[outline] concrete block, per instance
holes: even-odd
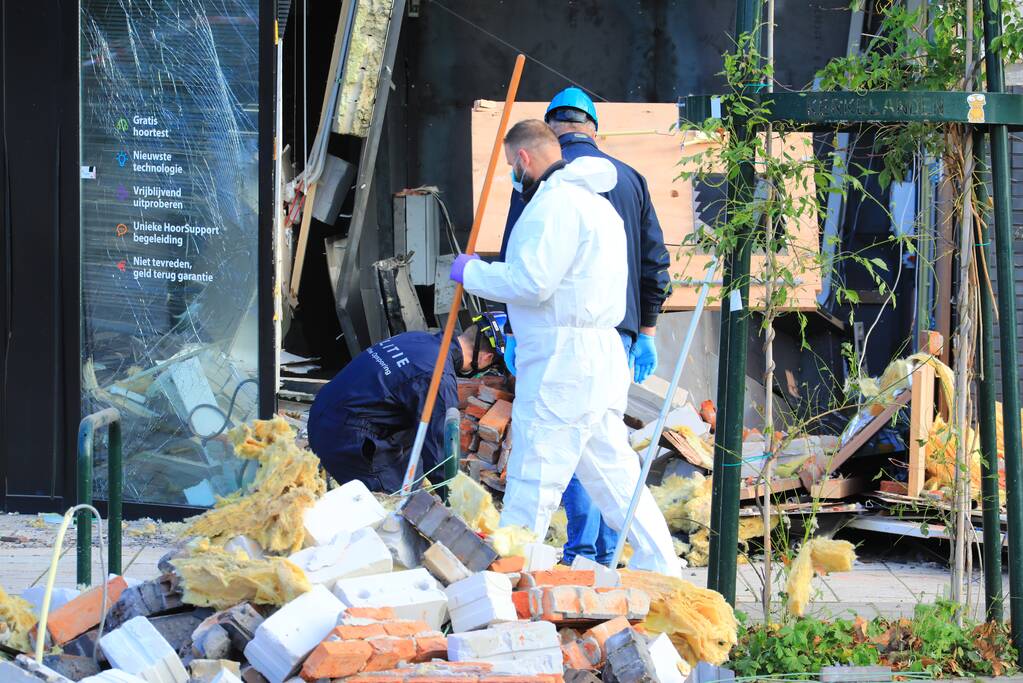
[[[432,629],[439,630],[447,617],[447,598],[437,581],[423,568],[385,574],[338,580],[332,592],[347,607],[391,607],[398,618],[425,621]]]
[[[671,641],[667,634],[662,633],[648,643],[648,649],[655,668],[656,677],[660,683],[685,683],[685,677],[682,671],[689,672],[690,666],[684,661]]]
[[[30,656],[22,654],[17,656],[14,662],[8,662],[0,661],[0,681],[7,683],[9,679],[13,682],[31,681],[33,683],[73,683],[70,679],[52,669],[45,664],[39,664]],[[9,668],[4,666],[10,664]]]
[[[62,646],[62,650],[63,654],[78,656],[92,659],[95,652],[100,662],[106,662],[101,650],[97,652],[96,643],[98,636],[98,628],[91,630]]]
[[[115,630],[103,636],[98,644],[113,667],[135,675],[150,683],[186,683],[188,676],[176,652],[151,623],[144,617],[139,616],[131,619]]]
[[[474,532],[463,520],[455,515],[435,496],[424,490],[420,490],[413,494],[402,509],[402,515],[424,536],[434,542],[442,543],[472,572],[485,571],[498,557],[497,552]]]
[[[448,635],[448,659],[453,662],[483,662],[492,664],[495,671],[522,675],[563,674],[563,661],[560,639],[553,623],[541,622],[516,622],[497,625],[484,630]]]
[[[593,671],[581,669],[575,669],[569,668],[565,670],[564,677],[565,683],[601,683],[599,678],[595,675]]]
[[[607,656],[602,673],[603,683],[659,683],[654,665],[645,638],[633,629],[629,628],[611,636],[606,642]]]
[[[218,623],[227,633],[234,648],[241,652],[253,638],[258,628],[264,621],[263,616],[248,603],[242,603],[218,614]]]
[[[541,543],[531,543],[524,546],[525,554],[525,558],[524,571],[543,571],[552,569],[558,562],[559,554],[559,550],[551,546]]]
[[[436,578],[443,584],[447,586],[470,577],[471,573],[459,559],[442,543],[436,541],[423,555],[423,566]]]
[[[146,683],[146,680],[120,670],[113,669],[104,671],[96,675],[83,679],[80,683]]]
[[[706,662],[698,662],[686,679],[686,683],[723,683],[735,680],[735,675],[732,670],[722,667],[712,665]]]
[[[177,652],[187,652],[191,650],[192,634],[203,621],[212,614],[212,609],[202,608],[191,611],[149,618],[150,623],[171,646]]]
[[[390,550],[372,528],[367,527],[350,534],[342,532],[330,544],[306,548],[290,556],[289,560],[301,568],[311,583],[323,585],[330,590],[339,579],[386,573],[393,570],[393,560]]]
[[[265,554],[264,550],[260,544],[254,540],[244,535],[240,535],[232,538],[224,545],[224,549],[230,552],[241,551],[251,559],[265,559]]]
[[[888,683],[893,680],[891,667],[882,666],[840,666],[822,666],[820,673],[820,683]]]
[[[620,576],[617,570],[611,569],[595,561],[578,554],[573,560],[571,568],[575,570],[586,570],[593,571],[595,576],[595,581],[594,586],[600,588],[614,588],[620,586]]]
[[[135,586],[130,586],[122,592],[120,598],[108,613],[105,625],[106,629],[115,629],[134,617],[141,616],[153,616],[182,610],[188,607],[181,601],[182,593],[177,575],[171,573],[166,573],[155,579]]]
[[[267,679],[254,668],[250,665],[244,665],[241,670],[241,680],[245,683],[268,683]]]
[[[306,545],[326,545],[332,542],[338,534],[346,531],[351,533],[365,527],[377,527],[387,516],[387,512],[363,483],[356,479],[326,493],[310,508],[304,514],[304,525],[306,533]]]
[[[193,632],[191,639],[191,645],[193,654],[199,657],[210,660],[218,660],[227,658],[230,654],[232,647],[231,639],[226,629],[218,623],[213,623],[208,626],[202,625]]]
[[[90,655],[89,657],[64,654],[58,655],[44,655],[43,664],[55,672],[74,681],[78,681],[88,676],[99,674],[100,668]]]
[[[249,663],[271,683],[282,683],[296,672],[304,659],[327,635],[336,624],[345,606],[322,586],[316,585],[313,589],[288,603],[260,624],[253,638],[244,649],[244,654]]]
[[[445,589],[453,632],[462,632],[484,628],[493,624],[516,621],[518,618],[512,598],[512,585],[507,575],[494,572],[484,571],[452,584]]]
[[[391,513],[381,524],[376,531],[391,553],[394,568],[403,569],[413,569],[419,567],[421,563],[421,558],[429,544],[400,513]]]

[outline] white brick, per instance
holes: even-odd
[[[347,532],[342,532],[328,545],[306,548],[288,558],[303,570],[311,583],[320,584],[329,589],[334,587],[336,580],[390,572],[393,567],[391,552],[374,530],[368,527],[358,530],[349,536]]]
[[[436,578],[445,585],[450,585],[467,578],[472,574],[459,559],[442,542],[436,542],[422,555],[423,566]]]
[[[542,543],[532,543],[524,545],[525,555],[525,564],[524,571],[544,571],[552,569],[556,564],[558,560],[558,549]]]
[[[659,683],[685,683],[685,677],[679,667],[681,666],[688,670],[688,664],[684,664],[680,655],[668,636],[663,633],[652,640],[648,646],[649,651]]]
[[[212,679],[210,683],[242,683],[242,680],[236,675],[230,671],[223,669]]]
[[[145,617],[137,616],[127,621],[119,628],[103,636],[99,642],[100,648],[113,667],[134,675],[150,683],[186,683],[188,676],[177,654],[170,645]]]
[[[329,491],[304,513],[304,523],[306,534],[306,545],[326,545],[332,542],[336,535],[346,531],[350,533],[365,527],[377,527],[387,516],[387,512],[361,481],[353,480],[336,489]]]
[[[111,669],[100,673],[96,675],[84,678],[80,683],[147,683],[144,679],[138,677],[116,669]]]
[[[581,555],[576,555],[570,567],[574,570],[589,570],[594,571],[596,580],[595,587],[600,588],[614,588],[620,586],[620,576],[617,571]]]
[[[503,672],[527,675],[563,673],[563,660],[558,633],[552,622],[520,622],[496,625],[486,630],[452,634],[448,635],[448,659],[453,662],[466,661],[481,661],[493,664],[496,672]]]
[[[514,621],[518,619],[512,596],[512,585],[507,575],[488,571],[482,572],[448,586],[445,590],[448,600],[448,606],[453,632],[461,632],[475,630],[499,623]]]
[[[381,539],[390,550],[395,568],[406,569],[414,569],[419,567],[421,557],[429,544],[400,513],[391,513],[376,530]]]
[[[398,618],[425,621],[433,630],[440,630],[447,614],[447,598],[439,584],[425,568],[340,580],[335,585],[333,593],[346,606],[371,607],[391,607]]]
[[[344,606],[323,586],[315,585],[312,590],[289,602],[262,623],[256,631],[255,636],[243,650],[248,662],[271,683],[282,683],[294,673],[308,655],[327,635],[335,626]]]

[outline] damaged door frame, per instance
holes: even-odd
[[[405,11],[405,0],[394,0],[382,57],[377,89],[369,131],[361,150],[356,181],[356,193],[345,253],[335,295],[336,309],[346,345],[352,357],[382,338],[380,330],[371,328],[367,314],[372,304],[366,299],[374,297],[372,306],[379,306],[379,298],[374,287],[363,293],[363,270],[360,257],[362,233],[365,227],[381,134],[392,82],[393,67]],[[376,271],[370,268],[369,276],[376,277]]]

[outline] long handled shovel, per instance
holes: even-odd
[[[697,326],[703,310],[710,286],[720,261],[716,256],[707,272],[689,325],[683,343],[666,396],[642,464],[640,476],[627,513],[612,557],[608,566],[613,569],[617,567],[621,556],[650,470],[657,451],[667,416],[671,409],[671,403],[675,393],[692,344]]]
[[[455,290],[452,306],[447,318],[425,403],[402,485],[401,495],[406,496],[411,493],[412,487],[432,414],[461,303],[463,292],[463,285],[458,283]],[[525,60],[524,55],[520,54],[516,58],[502,114],[498,128],[465,253],[473,254],[496,168],[502,150],[502,143],[516,95]]]

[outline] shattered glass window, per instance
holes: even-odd
[[[258,0],[80,0],[81,203],[81,343],[83,416],[112,405],[120,410],[124,422],[125,500],[152,503],[206,505],[240,487],[245,464],[234,457],[226,430],[256,416],[258,391],[257,354]],[[97,462],[94,476],[96,497],[106,498],[106,462]]]

